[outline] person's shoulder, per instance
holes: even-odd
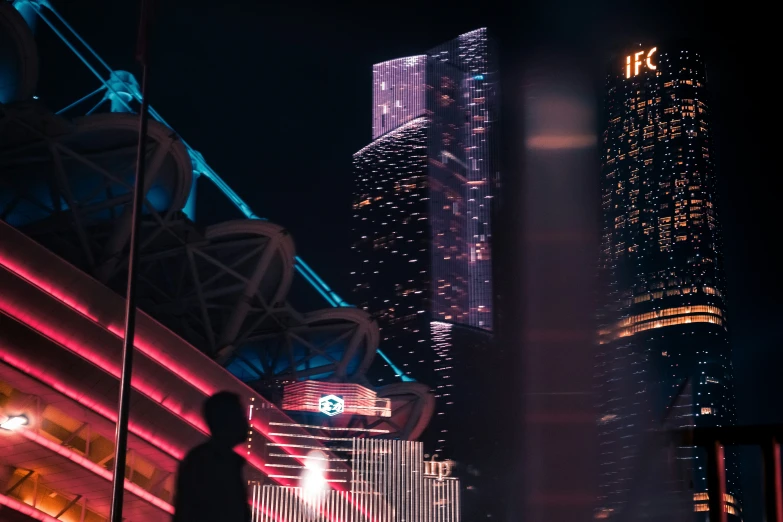
[[[182,462],[201,462],[207,460],[217,460],[224,463],[230,463],[236,466],[243,466],[246,462],[245,458],[240,455],[231,448],[226,448],[216,445],[210,440],[196,446],[189,451]]]
[[[209,443],[205,442],[198,445],[189,450],[183,460],[183,463],[202,460],[210,456],[214,453]]]

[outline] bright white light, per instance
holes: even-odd
[[[312,514],[317,513],[325,494],[328,490],[328,485],[325,475],[328,463],[328,457],[323,451],[317,450],[312,450],[308,454],[304,462],[305,468],[302,473],[300,480],[300,485],[303,499],[310,509]]]
[[[14,431],[23,426],[28,425],[29,421],[27,417],[23,415],[18,415],[5,418],[0,424],[0,428],[6,430],[10,431]]]

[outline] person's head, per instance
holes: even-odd
[[[213,440],[227,446],[233,447],[244,441],[247,435],[249,428],[239,396],[231,392],[223,391],[213,395],[205,401],[203,411],[206,422],[210,430]]]

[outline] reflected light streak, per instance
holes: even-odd
[[[597,144],[597,137],[593,134],[578,134],[558,135],[555,134],[551,135],[539,135],[529,138],[526,143],[527,148],[542,150],[564,150],[583,149],[593,147]]]

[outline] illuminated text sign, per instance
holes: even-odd
[[[657,65],[653,64],[652,57],[657,52],[657,47],[653,47],[648,51],[640,51],[626,57],[626,78],[630,78],[639,74],[641,66],[645,64],[648,69],[653,71],[657,69]]]
[[[430,476],[437,476],[439,480],[440,480],[451,475],[453,465],[453,461],[436,461],[434,457],[431,461],[424,461],[424,474]]]

